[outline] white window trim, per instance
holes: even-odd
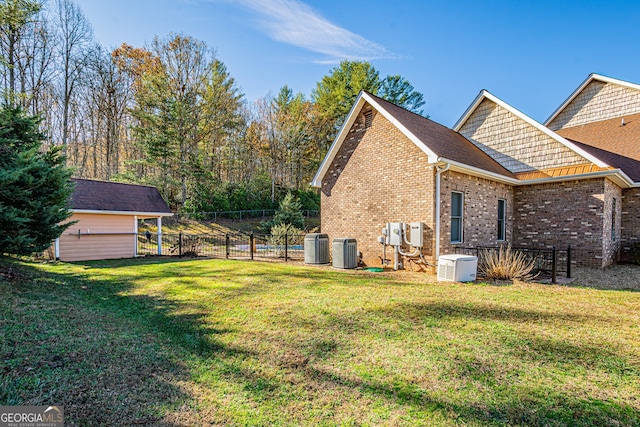
[[[454,193],[461,195],[461,211],[459,217],[454,217],[460,219],[460,240],[453,240],[453,236],[452,233],[453,227],[451,227],[452,220],[454,219],[453,212],[453,202],[451,203],[450,222],[450,243],[455,244],[460,244],[464,242],[464,208],[465,198],[463,192],[456,191],[451,191],[452,197]]]

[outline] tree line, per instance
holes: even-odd
[[[0,0],[0,87],[4,104],[38,117],[41,131],[46,135],[41,151],[59,150],[76,177],[156,185],[173,210],[194,212],[273,208],[286,193],[292,192],[300,198],[305,209],[318,209],[318,196],[309,187],[309,183],[346,117],[359,91],[363,89],[420,114],[424,97],[401,75],[382,76],[369,62],[345,60],[330,70],[308,96],[287,86],[254,102],[248,101],[225,65],[205,42],[183,34],[157,36],[145,46],[132,46],[125,43],[113,50],[105,48],[95,41],[91,25],[79,7],[71,0]]]

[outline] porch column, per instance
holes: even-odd
[[[157,231],[158,251],[158,255],[162,255],[162,217],[158,217],[157,220]]]
[[[60,245],[59,238],[56,238],[54,244],[54,256],[55,260],[59,260],[60,258]]]
[[[138,255],[137,247],[138,245],[138,221],[137,216],[134,216],[134,229],[133,227],[134,235],[134,257],[137,257]]]

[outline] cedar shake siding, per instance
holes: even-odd
[[[605,120],[632,114],[640,113],[640,91],[625,86],[594,79],[546,126],[555,131],[562,129]]]
[[[585,159],[564,145],[506,109],[489,99],[485,98],[459,129],[459,133],[466,137],[511,172],[518,173],[564,166],[579,165],[586,163]]]
[[[330,239],[350,237],[357,240],[358,250],[362,252],[363,260],[367,265],[381,266],[382,246],[377,240],[386,222],[423,222],[425,226],[425,241],[433,242],[434,214],[434,182],[435,172],[428,162],[427,156],[395,126],[381,114],[365,105],[347,135],[322,181],[321,194],[321,216],[322,232],[328,234]],[[428,259],[433,256],[433,245],[429,242],[423,252]],[[365,114],[372,114],[370,127],[365,128]],[[393,253],[387,247],[387,259],[393,259]]]

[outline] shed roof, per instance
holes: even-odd
[[[156,187],[150,186],[74,178],[71,180],[75,185],[70,202],[70,208],[75,211],[102,211],[109,213],[154,214],[165,216],[172,215],[171,211],[166,203],[162,198]]]

